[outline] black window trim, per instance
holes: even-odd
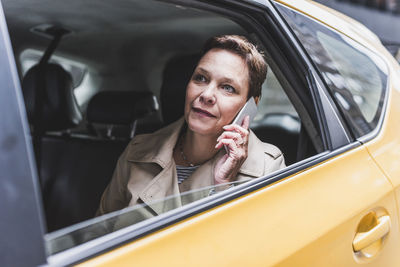
[[[122,229],[70,249],[48,257],[48,263],[52,266],[75,264],[89,259],[133,241],[139,238],[174,224],[217,206],[221,205],[262,188],[282,179],[295,174],[303,170],[311,167],[361,145],[361,142],[353,142],[334,150],[328,149],[323,152],[291,165],[286,168],[264,177],[246,183],[242,185],[237,186],[234,190],[224,191],[214,196],[192,203],[177,210],[173,210],[167,213],[148,220],[143,223],[136,224]],[[263,13],[268,12],[271,17],[275,19],[280,17],[273,8],[270,2],[266,2],[264,6],[257,3],[246,1],[245,3],[241,2],[240,5],[249,5],[259,12],[261,7]],[[213,11],[213,6],[201,2],[197,5],[193,4],[194,7],[203,9],[207,8]],[[192,6],[191,3],[179,1],[169,1],[183,4],[186,6]],[[281,25],[283,21],[278,21],[276,25]],[[225,3],[225,1],[217,1],[221,3]],[[237,13],[245,13],[243,11]]]
[[[337,110],[331,100],[328,96],[327,93],[322,84],[321,77],[311,71],[310,69],[310,76],[312,81],[312,86],[315,87],[318,92],[323,110],[325,114],[326,122],[330,138],[330,145],[332,150],[339,148],[352,142],[347,132],[346,129],[340,118],[339,118]]]

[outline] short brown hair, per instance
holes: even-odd
[[[248,67],[249,73],[249,91],[248,98],[253,97],[261,97],[261,90],[262,85],[266,78],[267,69],[267,65],[263,56],[262,52],[259,51],[255,45],[251,43],[248,39],[243,36],[235,35],[224,35],[213,37],[207,40],[203,47],[202,56],[203,56],[209,51],[214,48],[227,50],[232,52],[242,57],[245,61]]]

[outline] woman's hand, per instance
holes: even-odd
[[[229,182],[233,180],[236,176],[241,166],[246,159],[248,154],[248,139],[249,133],[248,129],[249,125],[249,116],[246,116],[243,121],[241,126],[234,124],[227,125],[223,127],[224,131],[218,138],[216,148],[219,149],[225,145],[227,147],[228,153],[223,156],[217,163],[214,170],[215,176],[215,184],[220,184]]]

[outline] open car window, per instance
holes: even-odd
[[[48,117],[31,120],[31,124],[42,120],[40,142],[36,132],[31,132],[35,150],[48,233],[45,237],[48,255],[53,255],[136,224],[143,225],[148,220],[157,220],[149,209],[149,205],[178,208],[206,198],[217,199],[221,192],[230,192],[246,186],[246,181],[234,182],[217,186],[209,186],[155,200],[151,203],[135,205],[103,216],[95,217],[102,194],[110,181],[119,157],[134,136],[153,132],[181,117],[186,84],[204,42],[210,37],[223,34],[235,34],[247,36],[250,40],[266,47],[264,41],[256,35],[249,24],[225,14],[156,1],[118,1],[118,5],[86,5],[76,1],[81,6],[75,13],[74,5],[64,6],[74,18],[65,15],[58,4],[46,6],[31,5],[37,14],[43,14],[30,20],[17,20],[18,8],[25,3],[8,0],[4,4],[14,51],[21,76],[23,90],[28,90],[33,82],[25,80],[35,64],[40,61],[50,41],[34,34],[30,28],[44,23],[53,16],[59,15],[60,19],[71,32],[62,39],[50,62],[58,66],[56,72],[70,76],[78,103],[73,122],[64,122],[63,111],[49,112]],[[324,151],[320,128],[314,117],[306,112],[315,109],[311,100],[305,104],[288,81],[286,76],[291,70],[280,70],[269,51],[264,48],[269,67],[263,88],[257,116],[250,126],[260,140],[277,146],[283,153],[287,167]],[[124,112],[124,106],[136,106],[141,113],[133,120],[127,120]],[[29,116],[31,100],[27,95],[25,102]],[[122,92],[114,98],[108,98],[107,92]],[[52,100],[51,94],[44,102]],[[45,15],[50,8],[52,15]],[[176,201],[184,205],[175,205]]]

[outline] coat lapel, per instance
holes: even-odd
[[[127,156],[129,162],[139,163],[158,164],[162,169],[138,195],[140,200],[147,204],[155,213],[160,214],[172,209],[182,206],[179,194],[179,190],[177,181],[176,166],[173,160],[173,150],[179,136],[184,120],[182,117],[181,119],[170,125],[152,134],[152,138],[148,138],[148,135],[137,136],[132,144],[131,154]]]
[[[158,214],[158,215],[165,212],[182,206],[181,200],[179,196],[179,190],[176,177],[176,168],[174,163],[172,162],[157,175],[141,193],[139,193],[139,198]]]
[[[190,191],[194,191],[192,193],[184,194],[181,199],[183,205],[185,205],[199,199],[206,197],[210,194],[210,189],[209,187],[214,185],[214,168],[215,164],[220,157],[224,154],[220,152],[217,155],[200,166],[197,170],[193,172],[191,176],[185,180],[182,184],[179,185],[180,192],[182,193]],[[201,190],[194,192],[195,190],[200,188],[209,188],[208,190]]]

